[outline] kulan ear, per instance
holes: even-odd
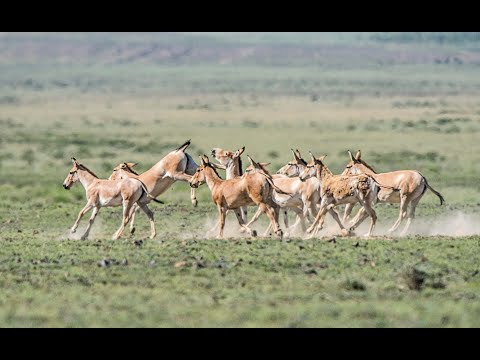
[[[327,157],[327,156],[328,155],[324,155],[322,156],[317,160],[322,161]]]
[[[199,157],[201,161],[202,166],[206,165],[205,164],[205,160],[204,159],[200,154]]]
[[[297,160],[299,159],[296,153],[292,148],[291,150],[294,156],[295,161],[299,161]]]
[[[247,156],[251,164],[254,168],[259,168],[258,164],[248,155]]]
[[[361,156],[361,152],[362,151],[358,150],[356,156],[355,154],[355,158],[358,162],[360,160]]]
[[[206,164],[209,164],[209,159],[205,154],[203,155],[204,159],[203,159]]]
[[[137,163],[125,163],[128,167],[132,168],[136,166],[137,165],[139,164]]]
[[[245,146],[241,147],[243,148],[237,150],[234,156],[234,157],[238,157],[242,155],[245,150]]]
[[[261,162],[259,163],[262,167],[266,167],[272,163],[268,162]]]
[[[348,153],[351,161],[354,162],[355,162],[355,159],[352,154],[350,150],[347,150]]]
[[[71,159],[73,163],[73,164],[78,165],[78,161],[73,157]]]
[[[302,159],[302,157],[298,149],[296,149],[295,152],[298,158],[301,159]]]
[[[317,160],[314,155],[313,155],[311,151],[309,151],[309,155],[310,154],[313,161],[316,161]]]

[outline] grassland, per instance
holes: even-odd
[[[58,326],[75,327],[123,326],[130,327],[319,327],[479,327],[480,317],[478,213],[480,209],[479,187],[480,77],[475,43],[407,44],[401,41],[386,44],[370,34],[328,34],[320,39],[312,35],[199,35],[126,35],[121,44],[113,36],[32,34],[3,36],[0,66],[0,327]],[[448,202],[440,208],[437,198],[428,191],[417,210],[417,225],[407,237],[343,238],[329,236],[306,240],[297,235],[283,240],[267,238],[249,239],[238,233],[232,217],[228,221],[230,239],[216,240],[204,236],[217,218],[207,187],[198,189],[199,208],[190,206],[188,184],[177,183],[160,197],[166,205],[153,204],[159,236],[147,240],[148,221],[139,214],[136,233],[115,242],[109,239],[120,223],[120,209],[102,209],[86,242],[67,234],[85,200],[80,185],[67,192],[61,186],[74,156],[100,176],[107,177],[115,165],[123,161],[136,161],[143,172],[188,138],[192,140],[190,155],[209,154],[212,147],[237,148],[246,145],[246,153],[259,161],[270,161],[274,171],[291,159],[290,148],[328,155],[326,161],[334,173],[340,173],[348,160],[346,150],[362,149],[363,158],[381,172],[411,167],[421,171]],[[135,53],[154,42],[157,55],[174,40],[197,49],[177,62],[150,55],[124,62],[127,52]],[[65,57],[52,59],[37,49],[54,40],[68,49],[68,43],[95,45],[99,53],[57,50],[68,55],[79,53],[80,61]],[[396,206],[378,206],[379,234],[398,216]],[[423,236],[437,226],[446,234],[463,234],[463,226],[471,236]],[[300,54],[312,54],[325,48],[324,56],[302,57],[288,50],[297,45]],[[271,60],[280,48],[293,63]],[[30,47],[36,49],[17,62],[10,60]],[[246,46],[256,49],[253,60],[240,51]],[[337,51],[352,55],[335,63]],[[396,57],[400,48],[405,50],[406,61]],[[219,62],[212,62],[216,50],[223,54]],[[263,218],[256,227],[261,232],[267,225]],[[460,213],[467,221],[449,221]],[[264,45],[278,50],[262,54]],[[435,61],[435,57],[445,59],[463,59],[459,61]],[[426,47],[436,56],[423,56]],[[120,47],[120,55],[110,49]],[[362,48],[358,62],[354,56]],[[359,46],[354,40],[365,39]]]

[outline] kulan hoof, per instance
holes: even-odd
[[[196,200],[192,200],[192,203],[193,207],[197,207],[198,203],[198,201]]]
[[[283,231],[280,229],[276,231],[276,235],[281,239],[283,238]]]
[[[76,229],[72,229],[71,228],[70,233],[74,234],[72,233],[76,233]]]
[[[350,230],[346,229],[342,229],[340,233],[341,236],[349,236],[353,233]]]
[[[252,230],[251,235],[252,237],[256,237],[257,235],[257,231],[256,230]]]
[[[134,234],[136,230],[136,228],[134,227],[130,230],[130,234]]]

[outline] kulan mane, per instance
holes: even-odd
[[[369,165],[364,161],[361,158],[360,160],[356,160],[358,161],[363,165],[369,169],[374,173],[376,174],[377,172]]]
[[[243,175],[243,167],[241,157],[238,157],[239,173],[240,176]]]
[[[139,174],[126,164],[125,164],[128,171],[138,176],[139,176]]]
[[[212,169],[215,173],[217,177],[223,180],[223,179],[219,174],[215,168],[209,163],[208,162],[208,167]]]
[[[98,179],[99,177],[89,169],[85,166],[83,164],[79,164],[79,166],[81,169],[86,171],[96,178]]]

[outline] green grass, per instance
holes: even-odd
[[[479,272],[478,237],[456,238],[405,238],[401,240],[338,238],[335,244],[319,240],[292,240],[284,241],[264,239],[209,240],[187,239],[144,240],[141,245],[128,238],[116,242],[102,238],[88,241],[68,240],[46,231],[34,235],[27,229],[22,233],[9,232],[3,237],[0,252],[1,291],[0,298],[0,323],[5,327],[103,327],[108,326],[145,327],[479,327]],[[412,268],[419,269],[424,279],[418,290],[409,287]],[[100,261],[107,259],[109,266],[101,267]]]

